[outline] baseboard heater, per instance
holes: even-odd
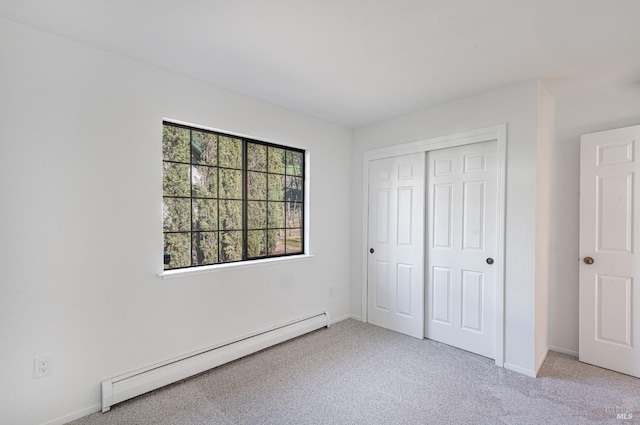
[[[213,368],[267,348],[293,338],[330,325],[329,316],[327,312],[307,317],[230,341],[138,370],[102,381],[102,412],[107,412],[113,405]]]

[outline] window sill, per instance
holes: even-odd
[[[203,274],[215,273],[216,272],[234,270],[257,267],[267,265],[301,261],[307,260],[314,257],[313,253],[300,255],[264,259],[231,263],[180,269],[163,271],[157,275],[163,279],[171,279]]]

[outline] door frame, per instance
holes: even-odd
[[[442,136],[375,149],[365,151],[363,155],[363,196],[362,211],[361,286],[362,318],[363,322],[368,322],[368,262],[367,249],[368,245],[369,165],[370,161],[408,154],[424,152],[435,150],[491,141],[496,141],[497,171],[497,251],[495,256],[496,274],[496,339],[495,364],[502,368],[504,364],[504,346],[505,272],[504,254],[505,250],[506,182],[507,144],[507,123],[443,136]],[[428,276],[423,272],[424,279]],[[427,220],[424,214],[422,220]],[[423,258],[423,268],[426,263]],[[426,289],[426,279],[423,283]],[[425,177],[425,191],[426,189],[426,175]]]

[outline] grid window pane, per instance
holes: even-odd
[[[248,229],[265,229],[267,226],[267,202],[249,201],[247,204],[247,223]]]
[[[252,230],[247,232],[247,256],[250,258],[263,257],[267,255],[267,232],[263,230]]]
[[[165,265],[165,269],[170,268],[174,268],[187,267],[191,265],[191,246],[190,248],[191,240],[190,233],[164,233],[164,252],[171,255],[171,264]]]
[[[299,228],[295,229],[286,229],[286,244],[285,248],[287,253],[300,253],[303,251],[302,242],[302,229]]]
[[[267,246],[267,250],[269,255],[280,255],[285,253],[285,230],[268,230],[267,239],[268,237]]]
[[[192,259],[193,265],[206,265],[218,263],[218,232],[194,232],[193,235]]]
[[[163,198],[163,230],[167,232],[184,231],[190,231],[191,207],[191,200],[182,198]]]
[[[286,174],[296,176],[302,176],[304,171],[303,169],[304,159],[304,155],[302,152],[292,151],[286,151]]]
[[[287,203],[287,210],[286,214],[287,218],[287,228],[295,228],[302,227],[303,220],[303,216],[302,203]]]
[[[218,171],[217,167],[201,166],[192,165],[191,168],[192,196],[194,197],[213,198],[217,198],[218,176]]]
[[[220,169],[219,197],[223,199],[242,199],[242,194],[243,190],[242,185],[243,184],[242,177],[242,171],[229,169]]]
[[[247,172],[248,198],[250,200],[267,200],[267,174],[260,172],[252,172]]]
[[[285,217],[284,208],[285,204],[280,202],[268,202],[268,228],[285,228]]]
[[[243,215],[242,210],[242,201],[219,200],[219,214],[220,230],[241,230],[242,228]]]
[[[243,140],[227,136],[219,136],[219,166],[222,167],[237,169],[242,169],[243,160],[242,151],[242,141]]]
[[[303,179],[300,177],[287,176],[285,182],[286,180],[285,189],[285,198],[287,201],[298,202],[302,202],[303,188]]]
[[[242,232],[238,231],[233,231],[229,232],[221,232],[220,251],[221,257],[219,262],[229,262],[238,261],[242,260]]]
[[[165,162],[163,165],[163,195],[166,196],[189,197],[190,189],[190,181],[189,176],[190,166],[187,164],[178,164],[169,162]]]
[[[269,174],[268,177],[268,199],[271,200],[283,201],[285,197],[285,186],[284,188],[285,180],[285,176]]]
[[[193,230],[204,231],[211,231],[218,230],[218,200],[214,199],[194,199],[192,204],[193,211],[192,209]]]
[[[268,147],[268,172],[272,173],[285,174],[285,150],[283,149],[272,147]]]
[[[192,130],[191,135],[191,162],[195,164],[201,164],[213,166],[217,166],[217,135],[202,131]]]
[[[167,161],[184,162],[189,162],[189,130],[187,129],[170,126],[163,126],[163,160]]]
[[[267,171],[267,147],[263,145],[259,144],[251,143],[247,143],[247,169],[254,171]]]

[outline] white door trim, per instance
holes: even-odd
[[[369,162],[373,160],[408,154],[490,141],[497,141],[497,192],[498,200],[497,235],[498,245],[495,259],[496,269],[496,350],[495,362],[497,366],[504,367],[504,272],[505,268],[504,259],[505,235],[506,173],[507,123],[484,128],[381,148],[365,151],[363,157],[363,183],[361,265],[361,271],[362,321],[368,322],[367,284],[368,280],[367,258],[368,236],[368,212],[369,196],[368,192],[369,176]]]

